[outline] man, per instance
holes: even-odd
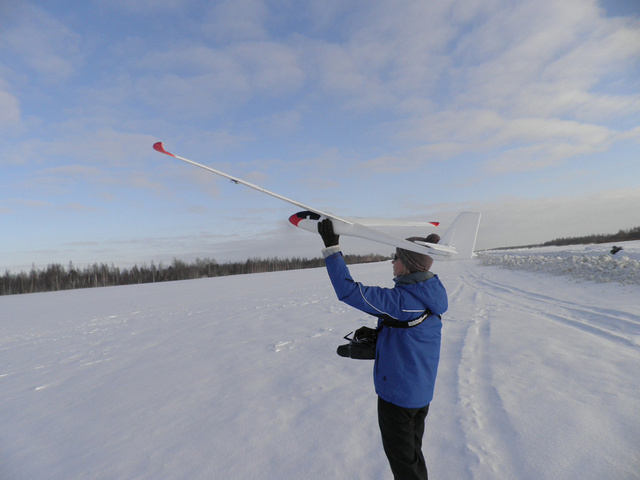
[[[431,257],[402,249],[397,249],[393,262],[395,288],[365,286],[353,280],[347,267],[339,247],[339,236],[335,234],[330,218],[318,223],[318,230],[325,245],[323,252],[328,273],[339,300],[366,313],[379,317],[379,330],[374,367],[374,380],[375,390],[378,395],[378,418],[384,450],[396,480],[428,479],[427,467],[422,452],[422,441],[426,418],[433,395],[439,359],[442,322],[440,316],[449,308],[446,291],[439,278],[430,271],[433,261]],[[425,239],[413,237],[407,240],[421,240],[436,243],[440,240],[436,234]],[[426,318],[415,326],[409,326],[409,322],[427,314]],[[390,320],[396,327],[384,326],[383,319]]]

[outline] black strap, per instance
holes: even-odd
[[[401,321],[394,318],[386,314],[378,315],[374,315],[382,320],[381,325],[393,328],[409,328],[417,326],[433,313],[428,307],[424,313],[415,319],[408,321]],[[440,320],[442,315],[437,315]]]

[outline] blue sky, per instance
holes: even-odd
[[[0,272],[56,263],[82,265],[95,262],[120,265],[210,257],[222,261],[271,256],[318,256],[320,239],[290,226],[286,220],[296,208],[152,151],[152,143],[162,141],[168,150],[337,215],[438,220],[446,226],[460,210],[476,210],[484,213],[477,244],[481,248],[529,244],[560,237],[612,232],[640,225],[640,2],[617,0],[568,0],[310,1],[91,0],[34,2],[10,0],[0,2]],[[390,248],[344,238],[345,251],[390,253]]]

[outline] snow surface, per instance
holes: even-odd
[[[334,353],[344,334],[374,320],[336,301],[324,268],[155,284],[0,297],[0,478],[4,480],[142,479],[391,479],[379,438],[371,362],[340,358]],[[608,255],[609,245],[485,252],[474,260],[436,263],[435,269],[450,293],[450,311],[444,316],[443,347],[435,397],[427,421],[424,449],[432,479],[581,479],[640,479],[640,281],[640,242],[627,242],[616,256]],[[350,267],[355,278],[365,283],[392,286],[390,262]]]

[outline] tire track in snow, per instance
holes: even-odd
[[[548,286],[536,280],[510,283],[511,276],[493,276],[491,270],[469,268],[455,273],[462,273],[451,305],[454,312],[456,299],[469,310],[461,321],[472,322],[466,329],[460,353],[458,388],[462,415],[460,419],[469,451],[477,458],[477,463],[468,465],[474,480],[482,478],[538,478],[551,467],[536,460],[543,451],[548,462],[575,471],[575,467],[563,464],[572,448],[563,441],[579,432],[589,438],[589,431],[604,435],[617,431],[616,420],[597,416],[604,425],[600,429],[581,424],[580,411],[588,408],[583,401],[567,402],[578,407],[575,412],[560,402],[559,409],[564,415],[552,410],[531,426],[521,420],[524,404],[543,414],[545,396],[555,399],[573,399],[571,391],[585,398],[593,394],[596,401],[609,392],[604,388],[594,393],[581,369],[580,378],[566,377],[565,371],[574,371],[576,358],[590,359],[596,345],[607,351],[620,351],[611,368],[602,365],[590,377],[599,376],[606,386],[607,375],[620,371],[616,365],[627,365],[623,360],[634,353],[640,343],[640,319],[631,303],[625,303],[627,310],[615,308],[610,301],[605,301],[608,291],[607,286],[582,290],[581,285],[562,285],[554,281]],[[537,351],[545,365],[539,369],[542,379],[526,370],[529,363],[538,368]],[[576,330],[576,341],[563,345],[563,339],[574,338],[558,328],[570,327]],[[518,335],[523,334],[514,345],[519,345],[524,350],[513,350],[508,335]],[[558,332],[559,336],[544,340],[547,333]],[[585,338],[577,339],[578,332],[586,332]],[[582,440],[576,444],[589,447],[589,443]],[[558,424],[563,426],[561,431],[553,430]],[[557,444],[558,448],[550,448],[549,444]],[[543,435],[547,429],[552,435]],[[535,403],[537,397],[544,401]]]
[[[457,372],[457,400],[463,413],[459,420],[466,439],[466,447],[474,460],[468,465],[473,479],[519,478],[523,471],[531,471],[523,463],[526,457],[517,439],[518,435],[510,420],[507,410],[496,386],[492,369],[494,361],[490,358],[491,324],[491,312],[500,306],[488,300],[485,290],[478,285],[476,278],[465,276],[459,294],[464,295],[465,290],[472,290],[472,300],[464,302],[476,306],[466,322]]]
[[[448,421],[446,436],[441,432],[436,438],[451,457],[449,462],[439,474],[445,478],[468,479],[472,480],[504,478],[517,478],[523,480],[522,472],[530,471],[521,442],[499,391],[494,366],[501,363],[493,357],[491,319],[495,312],[503,307],[478,282],[474,269],[461,264],[455,266],[455,276],[449,272],[449,279],[457,278],[455,285],[448,285],[450,310],[443,317],[443,349],[437,389],[438,405],[449,404],[448,414],[456,419],[455,425]]]
[[[550,319],[578,329],[624,346],[636,348],[640,345],[640,316],[587,305],[579,305],[556,298],[493,282],[484,277],[477,280],[479,285],[485,286],[496,298],[507,299],[513,307],[517,307],[516,302],[524,310],[529,310],[532,301],[541,305],[540,310]]]
[[[634,450],[633,434],[626,433],[636,421],[633,410],[634,386],[621,384],[637,364],[638,327],[640,320],[636,307],[635,287],[588,283],[584,285],[554,277],[550,279],[530,272],[511,272],[470,262],[449,262],[439,265],[439,273],[449,293],[449,309],[443,317],[442,352],[433,412],[427,430],[426,455],[432,443],[438,444],[438,456],[433,456],[433,477],[465,480],[563,478],[601,478],[612,466],[619,474],[633,464],[616,451],[622,448]],[[617,458],[621,466],[607,464],[607,458]],[[583,466],[591,458],[595,461],[591,467]]]

